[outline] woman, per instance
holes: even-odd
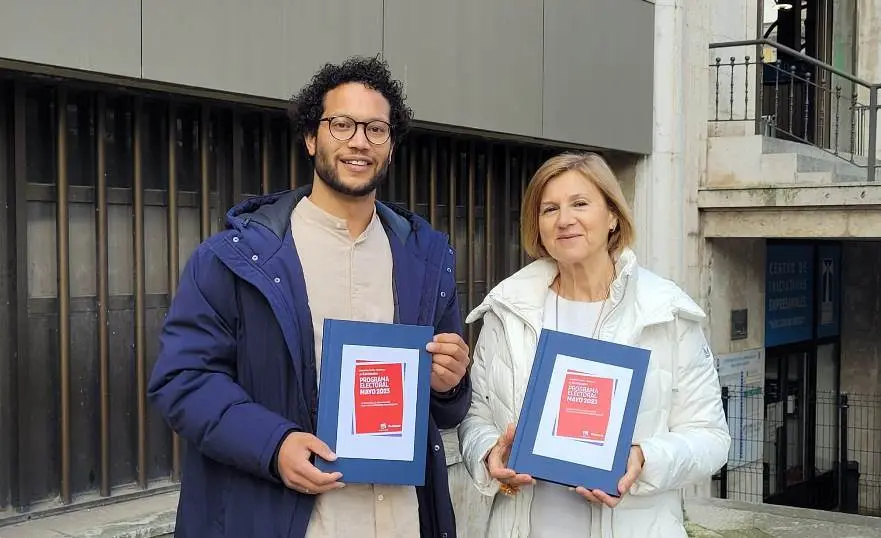
[[[468,316],[468,324],[482,318],[484,322],[473,354],[473,405],[458,431],[464,462],[479,491],[494,498],[485,535],[491,538],[512,537],[670,538],[685,536],[679,488],[707,479],[726,462],[730,439],[721,403],[720,387],[712,356],[700,326],[704,313],[678,286],[639,267],[630,246],[635,235],[631,214],[614,174],[602,158],[594,154],[563,154],[546,161],[528,184],[522,207],[522,242],[529,256],[538,259],[493,288],[481,305]],[[540,330],[546,328],[651,349],[651,357],[637,419],[627,470],[618,484],[621,497],[612,497],[599,490],[572,489],[540,481],[507,468],[507,460],[526,388]]]

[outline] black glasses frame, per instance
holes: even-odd
[[[384,144],[390,140],[392,135],[392,125],[382,120],[372,120],[367,122],[361,121],[357,121],[349,116],[342,115],[319,118],[319,123],[326,121],[328,122],[328,129],[332,137],[340,141],[349,141],[357,132],[359,126],[363,126],[365,137],[371,144],[379,146]],[[334,119],[343,118],[347,119],[353,123],[355,127],[350,136],[346,138],[341,138],[334,134],[331,124]],[[377,123],[384,125],[388,128],[388,136],[380,142],[376,142],[370,138],[367,128],[370,124],[375,124]]]

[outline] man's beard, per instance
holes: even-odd
[[[388,160],[383,161],[380,167],[369,181],[363,184],[356,186],[351,186],[342,182],[336,168],[326,152],[322,151],[321,148],[317,148],[314,165],[316,173],[323,182],[333,190],[341,194],[352,197],[364,197],[374,192],[385,179],[387,174],[389,164]]]

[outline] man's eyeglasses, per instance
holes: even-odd
[[[359,122],[347,116],[332,116],[334,117],[321,118],[318,123],[327,121],[331,135],[336,139],[342,141],[349,141],[355,134],[359,125],[363,125],[365,135],[368,141],[375,145],[381,145],[389,140],[391,133],[391,126],[387,122],[380,120],[375,120],[368,122]]]

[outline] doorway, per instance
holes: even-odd
[[[818,509],[834,509],[837,503],[838,421],[838,403],[840,366],[839,307],[841,269],[840,244],[836,242],[768,242],[768,264],[766,279],[765,433],[763,495],[766,503]]]

